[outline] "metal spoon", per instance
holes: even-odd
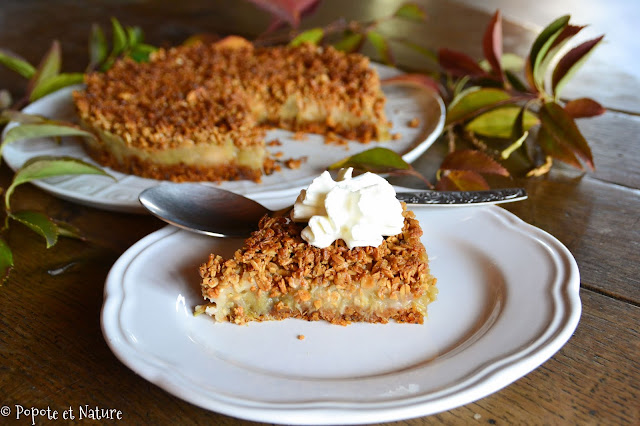
[[[266,214],[273,215],[285,215],[291,210],[291,206],[277,211],[273,211],[246,197],[220,188],[194,183],[182,183],[178,184],[163,184],[144,190],[139,196],[140,203],[154,215],[168,223],[187,230],[217,237],[244,238],[257,228],[259,219]],[[471,205],[500,203],[522,200],[528,197],[522,188],[491,190],[493,191],[447,192],[431,191],[398,193],[397,198],[409,204]]]

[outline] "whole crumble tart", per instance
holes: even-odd
[[[311,321],[324,320],[335,324],[346,325],[352,322],[386,323],[391,321],[422,324],[429,304],[437,295],[436,280],[430,273],[426,250],[420,239],[422,230],[414,214],[403,205],[404,227],[398,235],[386,237],[378,247],[366,246],[349,249],[341,238],[325,249],[314,247],[302,239],[301,232],[305,225],[283,217],[263,217],[258,228],[230,260],[212,253],[207,262],[200,267],[202,294],[210,303],[196,307],[196,313],[207,313],[217,321],[244,324],[250,321],[280,320],[288,318],[297,318]]]
[[[367,58],[359,54],[340,52],[331,47],[320,47],[308,44],[297,46],[255,47],[247,40],[237,37],[229,37],[216,43],[191,45],[159,50],[153,53],[148,63],[137,63],[129,59],[119,60],[105,73],[90,73],[85,77],[86,89],[73,92],[73,98],[82,125],[97,136],[96,140],[85,141],[89,154],[101,164],[123,172],[151,178],[178,181],[204,180],[213,181],[245,179],[260,181],[262,175],[272,173],[278,167],[265,148],[265,134],[268,127],[279,127],[297,132],[334,133],[360,142],[389,139],[389,125],[384,113],[384,96],[381,90],[379,77]]]

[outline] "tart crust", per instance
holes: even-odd
[[[265,132],[271,126],[302,132],[333,133],[362,142],[389,139],[389,132],[379,78],[366,57],[308,44],[295,47],[283,46],[259,48],[239,37],[230,37],[213,44],[197,44],[154,51],[149,63],[137,63],[129,59],[119,60],[105,73],[92,73],[85,76],[86,90],[74,91],[73,98],[82,125],[97,135],[97,141],[87,142],[90,154],[102,164],[124,172],[154,178],[178,181],[251,179],[257,181],[277,168],[265,147]]]
[[[426,251],[420,239],[422,231],[414,214],[404,206],[405,226],[400,234],[386,238],[380,246],[348,249],[343,240],[338,240],[329,247],[322,249],[311,246],[300,237],[304,224],[292,222],[287,218],[266,216],[261,220],[259,228],[231,258],[226,260],[213,253],[200,268],[202,295],[210,303],[196,307],[196,313],[206,313],[220,322],[232,322],[242,324],[252,321],[279,320],[287,318],[297,318],[311,321],[322,320],[341,325],[357,322],[385,323],[391,321],[422,324],[429,304],[437,295],[436,280],[430,273]]]

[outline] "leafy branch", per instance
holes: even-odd
[[[0,155],[5,146],[17,141],[49,137],[58,139],[71,136],[87,138],[94,138],[93,134],[82,129],[74,123],[52,119],[18,111],[22,107],[64,87],[80,83],[84,81],[84,73],[61,73],[61,51],[59,42],[55,40],[36,67],[18,55],[8,50],[0,50],[0,64],[16,72],[27,80],[25,96],[12,103],[11,95],[5,91],[0,91],[0,127],[13,123],[5,131],[0,147]],[[35,232],[43,238],[47,248],[53,247],[61,236],[82,239],[80,231],[71,225],[57,220],[42,212],[30,210],[15,210],[11,203],[12,196],[18,186],[33,181],[58,176],[68,175],[93,174],[112,177],[100,168],[72,157],[39,156],[29,160],[15,173],[10,184],[6,189],[0,187],[0,194],[4,193],[4,223],[0,231],[0,286],[7,278],[15,263],[12,251],[4,236],[12,222],[20,223]],[[116,60],[122,57],[129,57],[139,61],[147,60],[154,47],[143,43],[143,32],[137,27],[123,27],[116,19],[112,19],[112,45],[110,49],[103,32],[99,26],[94,25],[89,38],[89,51],[90,61],[86,71],[98,69],[103,71],[111,67]]]
[[[450,190],[487,189],[489,185],[483,176],[488,174],[510,177],[516,173],[529,177],[547,174],[555,159],[581,170],[596,168],[590,148],[574,120],[600,115],[606,110],[594,99],[582,98],[563,102],[560,95],[565,86],[601,41],[603,36],[582,43],[565,52],[566,45],[585,27],[570,24],[570,15],[559,17],[542,30],[535,40],[526,59],[503,51],[502,17],[498,10],[487,25],[482,41],[483,58],[479,61],[462,52],[444,48],[434,51],[407,41],[384,35],[377,27],[390,19],[406,19],[424,23],[426,15],[419,5],[408,1],[389,16],[363,23],[338,21],[321,28],[298,31],[296,22],[289,21],[293,28],[287,35],[290,43],[295,45],[303,42],[326,43],[330,35],[342,35],[333,45],[338,49],[349,52],[360,51],[365,41],[369,41],[383,62],[393,65],[392,43],[398,41],[438,63],[439,72],[432,74],[405,74],[382,82],[387,84],[401,82],[439,91],[446,103],[447,113],[444,134],[449,146],[449,152],[436,174],[436,189]],[[398,160],[389,156],[386,165],[384,152],[377,150],[355,159],[360,168],[382,168],[402,173],[408,169],[406,163],[395,169]],[[252,1],[257,4],[276,3],[286,9],[288,1]],[[355,162],[351,156],[346,162]]]

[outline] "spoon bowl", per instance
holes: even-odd
[[[258,227],[258,222],[265,214],[274,215],[285,213],[289,208],[279,211],[270,210],[255,201],[243,196],[223,189],[196,183],[182,183],[178,184],[164,184],[146,189],[139,195],[139,201],[149,212],[168,223],[178,227],[210,236],[234,238],[242,238],[247,236]]]

